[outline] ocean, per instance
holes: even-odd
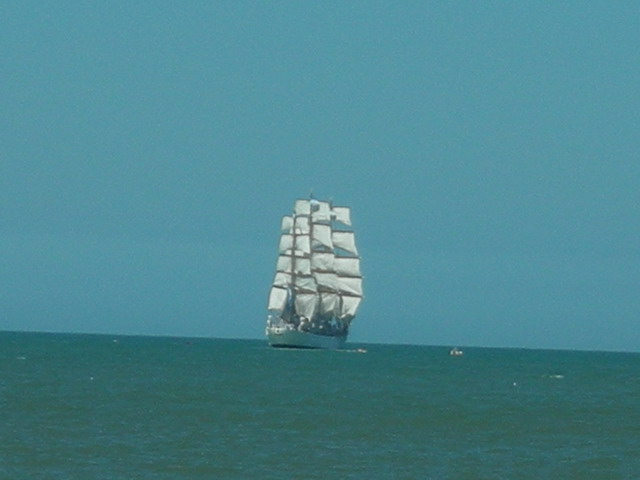
[[[357,345],[346,351],[281,350],[268,348],[264,341],[0,332],[0,479],[478,479],[640,479],[640,354],[464,348],[464,356],[450,356],[448,347]]]

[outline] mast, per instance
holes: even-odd
[[[310,260],[310,272],[315,282],[315,278],[313,275],[313,266],[314,246],[313,242],[314,234],[314,224],[313,217],[314,205],[316,201],[313,195],[313,190],[311,190],[309,197],[309,211],[308,215],[309,229],[309,234],[310,250],[309,254]],[[315,318],[308,318],[309,323],[308,328],[313,330],[315,325],[314,324]],[[318,299],[320,295],[319,292],[316,295],[315,302],[318,303]],[[317,316],[316,315],[316,309],[314,309],[314,313],[313,317]]]
[[[297,320],[296,301],[295,303],[296,295],[296,290],[295,292],[296,284],[296,229],[296,216],[295,205],[294,210],[292,217],[292,231],[291,268],[291,284],[288,290],[288,294],[292,296],[288,300],[292,306],[292,318],[295,324],[299,323]]]

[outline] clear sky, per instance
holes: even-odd
[[[0,330],[15,330],[251,338],[263,337],[267,296],[276,260],[280,217],[290,211],[295,198],[314,194],[352,207],[365,281],[365,298],[350,339],[365,342],[640,351],[640,4],[636,2],[329,2],[193,2],[14,2],[0,5]]]

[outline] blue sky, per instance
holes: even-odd
[[[633,2],[230,2],[10,2],[0,6],[0,262],[0,330],[15,330],[255,338],[263,336],[267,295],[275,264],[280,216],[291,211],[294,198],[314,194],[351,206],[363,264],[366,297],[352,331],[352,341],[369,342],[640,351],[640,279],[640,95],[640,6]]]

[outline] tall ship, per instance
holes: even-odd
[[[275,276],[269,294],[266,333],[269,344],[274,347],[342,349],[347,339],[351,323],[354,319],[363,297],[363,280],[360,268],[360,259],[355,243],[355,234],[352,227],[350,207],[333,206],[332,202],[320,201],[312,198],[295,200],[293,213],[282,218],[278,257]]]

